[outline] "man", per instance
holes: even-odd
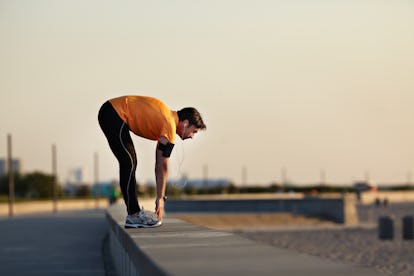
[[[161,101],[155,98],[144,96],[124,96],[106,101],[100,109],[98,117],[100,126],[106,137],[112,151],[119,162],[120,174],[120,184],[128,215],[126,219],[125,227],[155,227],[161,225],[164,211],[166,183],[168,172],[169,158],[173,149],[176,134],[183,140],[194,137],[197,131],[207,129],[199,112],[194,108],[190,107],[175,111],[171,110]],[[155,207],[155,218],[154,213],[146,211],[140,209],[137,198],[135,171],[137,166],[136,152],[129,131],[141,137],[152,140],[157,141],[156,152],[155,174],[157,195]]]

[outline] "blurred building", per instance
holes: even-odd
[[[69,171],[65,184],[63,188],[63,191],[65,195],[70,197],[75,196],[90,196],[91,192],[91,184],[92,184],[89,178],[89,176],[87,168],[78,167]]]
[[[0,159],[0,177],[4,176],[8,174],[8,160],[6,159]],[[12,164],[13,172],[18,173],[22,173],[22,164],[20,159],[12,159]]]
[[[68,177],[67,182],[75,184],[91,184],[89,177],[88,169],[86,168],[81,168],[83,167],[79,168],[76,168],[70,171]]]
[[[219,178],[215,179],[211,178],[205,179],[189,179],[183,178],[185,179],[169,180],[168,179],[168,183],[174,185],[178,186],[184,188],[182,187],[188,186],[196,188],[214,188],[225,187],[231,185],[231,181],[229,179],[223,178]],[[149,185],[153,185],[152,183]]]

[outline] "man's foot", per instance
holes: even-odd
[[[159,221],[156,216],[155,213],[148,211],[144,211],[143,209],[136,215],[128,215],[126,219],[125,226],[125,228],[150,228],[157,227],[162,225],[162,221]]]

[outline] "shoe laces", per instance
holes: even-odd
[[[148,211],[149,210],[144,210],[144,207],[141,207],[141,211],[139,213],[140,218],[146,221],[157,222],[158,220],[158,219],[154,212]]]

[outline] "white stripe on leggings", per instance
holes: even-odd
[[[124,121],[120,129],[119,136],[120,141],[122,146],[127,153],[130,158],[131,162],[131,169],[128,181],[127,190],[127,203],[128,211],[130,211],[129,202],[129,189],[132,176],[133,170],[133,165],[134,167],[133,160],[133,159],[130,153],[129,153],[122,140],[122,131],[125,125],[125,123]]]

